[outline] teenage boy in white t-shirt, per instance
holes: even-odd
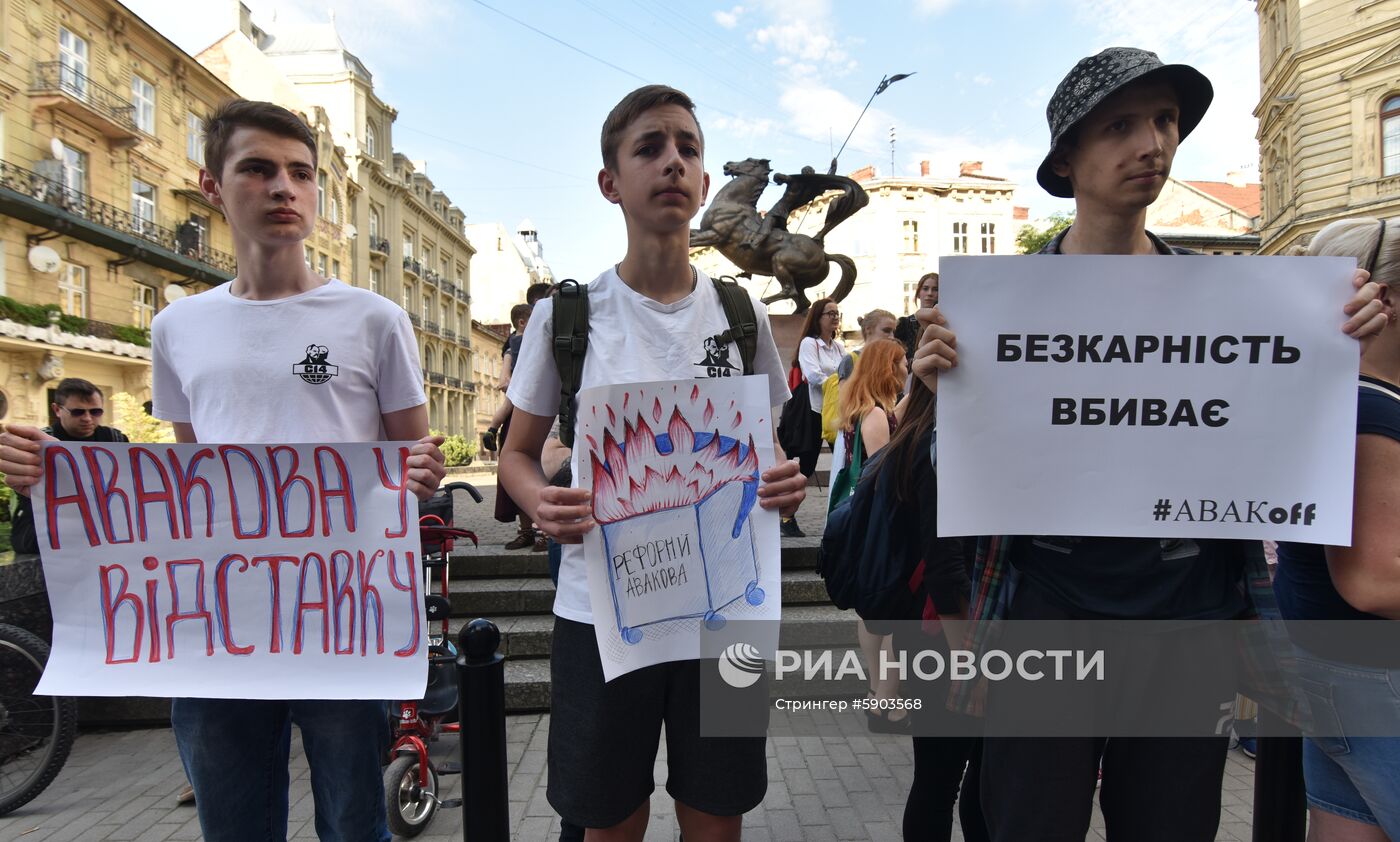
[[[687,839],[739,839],[742,815],[762,801],[767,784],[764,738],[706,738],[699,736],[699,660],[658,664],[604,682],[594,631],[581,540],[595,526],[588,489],[549,487],[540,465],[540,454],[560,403],[560,379],[552,353],[552,301],[540,301],[532,315],[508,395],[516,409],[501,458],[500,481],[542,531],[565,547],[554,609],[556,616],[552,653],[552,719],[549,752],[549,801],[567,822],[588,828],[589,840],[641,840],[646,829],[655,755],[664,722],[668,751],[668,792],[675,798],[678,822]],[[730,328],[714,284],[688,263],[689,224],[706,198],[710,179],[703,169],[703,139],[690,98],[675,89],[654,84],[632,92],[611,111],[602,129],[603,168],[598,176],[602,195],[623,210],[628,236],[627,256],[588,285],[589,336],[580,387],[742,373],[707,364],[706,342]],[[779,462],[761,476],[760,505],[790,516],[804,498],[804,478],[778,447]],[[779,407],[789,395],[765,310],[754,301],[759,331],[753,372],[768,376],[770,406]],[[739,360],[736,344],[722,345],[730,360]]]
[[[297,115],[271,103],[234,100],[219,108],[207,121],[201,191],[229,220],[240,272],[231,283],[173,303],[152,324],[154,412],[174,424],[177,442],[272,443],[416,440],[408,462],[409,489],[421,499],[432,495],[444,474],[441,437],[430,437],[416,343],[406,313],[383,297],[317,276],[303,260],[303,242],[314,226],[317,183],[316,138]],[[288,759],[291,723],[300,728],[310,768],[317,834],[323,840],[388,842],[381,769],[389,738],[386,702],[362,700],[261,700],[175,699],[171,716],[181,757],[195,792],[204,839],[210,842],[285,839],[288,820]],[[0,469],[11,487],[25,494],[38,478],[42,432],[30,427],[8,427],[0,439]],[[301,363],[333,365],[334,375],[296,374]]]

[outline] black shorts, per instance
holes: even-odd
[[[665,663],[639,669],[605,684],[593,626],[555,617],[551,658],[551,718],[548,749],[548,802],[565,820],[584,827],[607,828],[622,822],[641,806],[655,789],[653,771],[663,724],[665,729],[668,767],[667,792],[676,800],[702,812],[723,816],[742,815],[760,804],[768,786],[764,737],[700,737],[700,660]]]

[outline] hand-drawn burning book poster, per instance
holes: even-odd
[[[606,681],[649,664],[701,657],[701,628],[717,630],[732,620],[779,620],[781,575],[777,514],[757,506],[760,474],[774,464],[771,412],[764,376],[641,383],[581,390],[574,455],[579,487],[591,489],[596,527],[583,540],[594,622]],[[761,651],[770,651],[777,641],[753,641]],[[744,623],[755,629],[777,624]]]

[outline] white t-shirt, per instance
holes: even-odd
[[[378,294],[333,281],[289,298],[253,301],[234,297],[228,284],[173,302],[152,321],[154,416],[170,421],[191,423],[201,443],[268,442],[293,443],[378,441],[384,438],[381,415],[426,403],[417,346],[406,312]]]
[[[580,388],[640,382],[743,375],[742,361],[737,344],[719,345],[714,338],[730,327],[712,280],[699,272],[695,291],[679,301],[665,305],[634,291],[621,280],[614,269],[609,269],[588,285],[589,335]],[[515,407],[535,416],[556,417],[560,399],[560,381],[552,351],[552,299],[537,302],[526,330],[507,396]],[[554,614],[581,623],[593,623],[582,544],[564,545]],[[789,398],[784,367],[778,355],[764,307],[754,299],[753,305],[759,326],[753,373],[768,375],[770,406],[778,407]]]

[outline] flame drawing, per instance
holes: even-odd
[[[639,412],[633,420],[625,419],[622,443],[618,442],[611,429],[604,430],[601,462],[595,444],[590,450],[593,484],[594,516],[599,523],[610,523],[634,516],[699,502],[729,481],[756,481],[759,470],[756,449],[751,435],[746,447],[734,439],[722,439],[719,430],[698,438],[678,408],[674,407],[665,434],[669,448],[662,452],[660,438]],[[659,399],[651,409],[651,415],[659,421],[663,414]],[[704,441],[697,449],[697,438]]]

